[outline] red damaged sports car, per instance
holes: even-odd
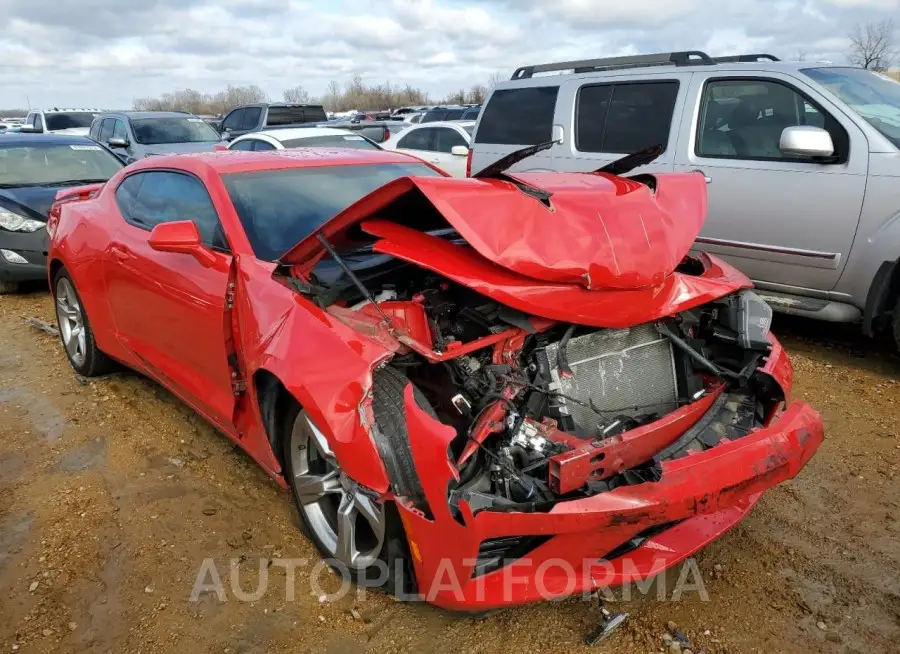
[[[706,214],[705,183],[701,174],[625,175],[628,165],[585,174],[503,172],[515,156],[471,179],[453,179],[416,160],[385,151],[295,149],[277,152],[221,152],[146,159],[122,170],[105,184],[62,191],[51,213],[49,271],[63,344],[74,369],[84,376],[100,374],[114,361],[149,375],[176,394],[247,451],[281,485],[292,490],[306,531],[323,555],[363,584],[422,595],[438,606],[466,610],[539,600],[646,577],[689,556],[745,518],[763,491],[796,475],[823,441],[822,422],[813,408],[790,399],[792,370],[786,354],[769,331],[771,313],[743,274],[711,256],[688,254]]]

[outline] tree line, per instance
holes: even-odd
[[[412,105],[483,103],[490,88],[505,77],[498,73],[491,76],[486,84],[476,84],[467,89],[461,89],[439,99],[431,99],[428,93],[410,85],[393,85],[389,82],[378,84],[367,84],[360,75],[354,75],[342,86],[336,79],[330,82],[321,96],[313,96],[302,84],[285,89],[277,100],[288,102],[322,104],[328,112],[338,112],[356,109],[363,110],[383,110]],[[187,111],[198,115],[227,113],[232,108],[246,104],[274,101],[259,85],[235,86],[230,84],[225,90],[210,94],[191,89],[186,89],[165,93],[157,97],[146,97],[134,99],[133,106],[134,110],[151,111]]]

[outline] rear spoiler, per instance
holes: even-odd
[[[94,183],[85,185],[63,189],[57,192],[53,203],[48,213],[48,229],[51,222],[58,220],[60,216],[60,208],[62,205],[90,199],[94,197],[103,187],[106,183]]]

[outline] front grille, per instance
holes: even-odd
[[[672,346],[669,341],[658,333],[653,324],[645,324],[630,329],[614,330],[602,330],[571,339],[567,345],[566,352],[572,376],[561,376],[558,367],[558,342],[547,346],[546,351],[552,379],[551,389],[582,403],[577,403],[557,395],[559,414],[570,416],[579,432],[588,437],[595,436],[604,424],[611,423],[616,417],[669,413],[677,407],[677,385]],[[591,405],[604,414],[603,418],[585,404]]]

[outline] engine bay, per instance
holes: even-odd
[[[660,478],[660,462],[712,447],[724,439],[736,439],[765,423],[784,399],[772,378],[756,372],[769,351],[770,308],[751,291],[742,291],[664,319],[623,329],[608,329],[557,322],[519,312],[441,276],[393,258],[366,251],[342,254],[341,267],[332,259],[322,259],[309,278],[321,290],[316,301],[339,318],[385,324],[403,345],[389,363],[418,387],[440,421],[456,430],[450,454],[460,476],[449,490],[451,508],[464,499],[475,510],[545,511],[561,500],[589,496],[625,485],[652,482]],[[682,432],[664,431],[652,453],[628,448],[627,435],[657,429],[665,418],[691,412]],[[702,270],[702,262],[687,257],[680,268],[689,275]],[[617,465],[604,464],[607,454],[619,461]]]

